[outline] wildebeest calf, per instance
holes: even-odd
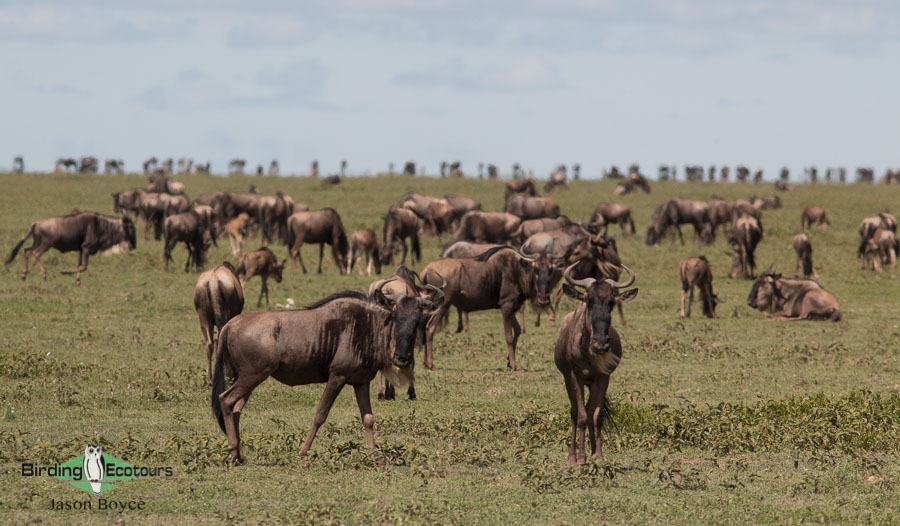
[[[708,260],[703,256],[685,258],[681,263],[679,269],[682,290],[681,297],[681,317],[690,317],[691,308],[695,286],[699,287],[703,312],[706,317],[714,318],[716,305],[721,302],[714,293],[712,287],[712,275]],[[687,308],[685,308],[685,300],[689,293]]]
[[[250,223],[250,216],[245,212],[241,212],[238,216],[229,220],[224,227],[225,234],[229,239],[233,256],[239,256],[243,247],[244,238],[248,235]]]
[[[802,233],[796,235],[793,239],[793,247],[797,256],[797,261],[795,267],[795,272],[802,267],[803,276],[807,278],[812,277],[819,278],[813,263],[812,255],[813,251],[809,238],[806,234]]]
[[[890,266],[892,270],[896,264],[897,255],[900,250],[900,244],[896,238],[895,233],[886,228],[878,228],[872,235],[867,242],[863,268],[872,268],[877,271],[882,271],[884,266]]]
[[[199,278],[194,290],[194,304],[200,320],[200,327],[206,343],[206,375],[212,381],[211,370],[211,358],[217,340],[216,331],[221,331],[223,326],[232,318],[241,313],[244,303],[243,288],[237,276],[235,267],[230,262],[223,262],[223,264],[202,273]]]
[[[817,225],[824,229],[830,224],[825,211],[821,206],[809,206],[802,211],[801,222],[803,230],[807,230],[810,226]]]
[[[357,264],[365,254],[367,264],[366,275],[371,275],[373,266],[374,265],[376,273],[381,274],[382,265],[380,257],[380,247],[376,233],[373,229],[356,230],[351,236],[350,241],[350,250],[348,258],[347,271],[347,276],[351,273],[353,266]],[[362,266],[359,264],[358,269],[359,275],[363,274]]]
[[[262,284],[257,304],[257,306],[261,306],[262,296],[265,294],[267,306],[269,301],[267,282],[268,277],[271,276],[279,284],[282,280],[282,274],[286,259],[279,262],[274,254],[269,248],[264,246],[257,250],[245,253],[241,257],[237,266],[237,274],[241,281],[242,288],[250,278],[257,275],[261,277]]]

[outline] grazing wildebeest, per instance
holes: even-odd
[[[900,250],[900,244],[891,230],[884,228],[878,228],[867,241],[863,268],[868,268],[869,264],[875,270],[879,272],[883,270],[882,266],[890,266],[892,270],[896,264],[897,255]]]
[[[212,381],[211,369],[213,353],[217,339],[217,334],[230,319],[241,313],[244,305],[243,288],[237,276],[237,272],[233,265],[227,261],[214,268],[201,273],[194,290],[194,304],[200,320],[200,328],[205,340],[206,348],[206,375]]]
[[[552,267],[546,257],[528,256],[507,247],[496,247],[473,259],[465,258],[461,259],[447,258],[435,260],[427,265],[421,274],[424,284],[440,287],[446,295],[446,300],[430,320],[426,329],[425,367],[434,369],[433,356],[433,334],[441,328],[445,313],[453,305],[464,313],[492,309],[501,309],[508,352],[508,368],[521,371],[516,361],[516,345],[521,329],[515,317],[526,300],[532,299],[539,308],[550,304],[549,291],[550,274]]]
[[[802,267],[803,275],[806,278],[813,277],[818,278],[812,258],[813,250],[808,236],[804,232],[796,235],[793,239],[792,245],[796,253],[797,257],[795,268],[795,272]]]
[[[458,225],[461,215],[450,203],[442,199],[431,202],[427,207],[423,219],[424,223],[424,227],[423,231],[430,234],[439,236],[445,232],[449,232],[453,230],[455,225]]]
[[[679,269],[682,290],[681,297],[681,317],[690,317],[691,308],[693,301],[695,285],[700,291],[700,295],[704,316],[714,319],[716,305],[721,302],[713,292],[712,283],[712,275],[709,263],[705,256],[701,256],[685,258],[681,263]],[[688,296],[687,308],[685,308],[685,300]]]
[[[531,179],[513,179],[506,184],[506,188],[505,199],[508,200],[510,196],[518,194],[533,197],[537,195],[536,189],[534,183]]]
[[[663,202],[656,210],[648,227],[646,241],[647,245],[653,245],[659,242],[669,228],[674,227],[682,244],[684,244],[680,224],[689,223],[693,225],[695,233],[700,239],[703,244],[710,244],[714,240],[712,223],[709,214],[709,206],[706,202],[675,198],[670,198]],[[674,243],[676,233],[672,233],[672,242]]]
[[[787,320],[825,320],[837,322],[841,320],[841,314],[837,300],[833,294],[823,288],[815,281],[797,278],[791,279],[784,278],[768,269],[757,278],[750,291],[747,302],[750,307],[764,312],[769,311],[770,319]]]
[[[9,265],[27,239],[32,238],[33,244],[24,251],[24,268],[22,274],[22,280],[26,278],[28,271],[28,259],[32,254],[41,270],[42,277],[46,280],[47,272],[40,259],[41,255],[49,249],[54,248],[61,252],[80,251],[80,265],[74,270],[60,271],[64,274],[76,274],[76,284],[80,286],[80,274],[87,270],[89,256],[101,251],[114,249],[126,252],[136,247],[135,226],[128,216],[113,217],[93,212],[81,212],[72,215],[42,219],[31,224],[25,235],[14,247],[4,264]]]
[[[185,242],[189,255],[185,265],[185,272],[189,271],[191,264],[195,265],[198,269],[202,269],[205,262],[205,255],[209,245],[208,240],[217,245],[217,234],[214,223],[211,219],[195,210],[190,210],[183,213],[171,215],[165,219],[163,229],[165,242],[164,247],[164,267],[167,272],[169,261],[173,261],[170,254],[178,242]]]
[[[260,276],[262,283],[257,305],[260,306],[263,295],[265,294],[267,306],[269,303],[269,297],[268,293],[267,280],[270,276],[279,284],[282,280],[282,274],[286,259],[279,261],[273,252],[267,247],[264,246],[257,250],[245,253],[241,257],[237,266],[237,274],[241,281],[241,287],[245,286],[247,281],[254,276]]]
[[[459,227],[455,231],[451,242],[462,241],[467,241],[479,243],[486,242],[501,244],[507,240],[522,221],[518,216],[503,212],[488,212],[474,211],[466,214],[462,217]]]
[[[264,196],[260,197],[257,204],[258,216],[258,221],[260,225],[260,230],[264,241],[271,241],[275,239],[283,239],[286,227],[287,218],[295,212],[293,199],[279,191],[271,196]]]
[[[753,195],[748,200],[752,206],[760,210],[767,210],[778,209],[782,207],[781,199],[776,195],[768,197],[760,197]]]
[[[325,243],[331,245],[333,258],[338,270],[339,274],[345,275],[349,245],[340,216],[337,211],[332,208],[325,208],[321,210],[296,212],[288,218],[287,226],[286,243],[290,250],[290,256],[294,261],[294,266],[296,270],[296,261],[300,263],[303,273],[308,273],[302,258],[301,248],[304,243],[319,244],[318,274],[322,272],[322,261]]]
[[[405,263],[407,254],[411,247],[411,264],[421,261],[421,250],[418,236],[419,220],[417,216],[413,211],[404,208],[390,207],[384,219],[383,227],[382,244],[380,249],[381,265],[392,264],[395,253],[402,249],[401,264]],[[410,239],[410,247],[407,246],[406,238]]]
[[[520,224],[510,236],[512,241],[517,244],[521,244],[530,237],[540,232],[548,232],[558,230],[572,223],[568,216],[561,215],[554,218],[543,218],[524,220]]]
[[[382,265],[380,254],[380,245],[376,234],[373,229],[356,230],[351,236],[350,241],[350,250],[348,258],[347,275],[350,275],[353,267],[365,255],[367,263],[366,275],[371,275],[373,264],[377,274],[381,274]],[[360,264],[358,270],[360,275],[364,274]]]
[[[414,298],[391,294],[387,296],[377,289],[371,298],[355,291],[333,294],[300,310],[267,312],[259,311],[242,314],[227,323],[220,334],[212,388],[211,405],[220,427],[226,435],[231,458],[240,463],[245,460],[240,443],[239,426],[240,415],[252,391],[270,376],[289,386],[317,383],[327,383],[312,425],[300,451],[305,456],[342,388],[348,384],[353,386],[365,431],[367,447],[374,450],[374,423],[369,395],[369,384],[379,370],[395,383],[412,384],[413,349],[419,324],[441,301],[442,291],[433,289],[432,299]],[[226,363],[236,379],[226,390],[225,381]]]
[[[897,223],[896,218],[891,214],[883,210],[876,215],[864,218],[859,227],[860,243],[858,249],[858,257],[863,258],[866,252],[868,242],[879,228],[883,228],[896,233]]]
[[[504,211],[515,215],[523,219],[533,219],[545,217],[557,217],[560,213],[560,206],[549,198],[539,197],[529,197],[521,195],[512,195],[506,201]]]
[[[630,209],[628,206],[622,203],[608,203],[602,202],[597,204],[589,223],[598,223],[604,225],[619,224],[623,236],[635,234],[635,228]]]
[[[605,418],[609,412],[606,394],[611,376],[623,357],[620,337],[612,324],[612,307],[632,300],[637,296],[638,288],[622,292],[618,290],[631,286],[635,280],[635,274],[627,267],[621,266],[631,276],[626,282],[619,282],[611,279],[597,280],[593,278],[573,279],[570,275],[571,266],[564,273],[563,291],[580,303],[574,311],[565,316],[554,351],[554,362],[563,376],[571,410],[572,432],[569,442],[567,465],[585,462],[585,429],[589,432],[591,451],[594,458],[602,458],[602,444],[601,431]],[[584,387],[589,386],[589,395],[585,401]]]
[[[229,239],[233,256],[239,256],[243,246],[244,239],[247,235],[249,230],[250,219],[247,213],[241,212],[238,216],[228,221],[223,229],[225,234]]]
[[[413,192],[409,192],[400,199],[398,207],[409,209],[416,213],[417,216],[424,219],[429,205],[434,202],[445,201],[447,200],[438,197],[430,196]]]
[[[742,216],[735,220],[731,229],[728,233],[728,241],[733,250],[733,265],[731,273],[732,279],[740,276],[747,278],[752,278],[755,267],[755,250],[763,235],[761,224],[756,218],[749,216]]]
[[[811,225],[817,225],[825,229],[830,223],[823,208],[819,206],[808,206],[802,211],[801,221],[803,230],[807,230]]]

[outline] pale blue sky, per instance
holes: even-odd
[[[85,0],[78,2],[3,2],[0,6],[0,94],[5,124],[0,130],[0,166],[8,166],[15,154],[24,154],[29,169],[50,169],[58,156],[122,157],[132,170],[150,155],[212,160],[214,171],[223,171],[229,158],[240,155],[253,165],[278,158],[284,172],[306,172],[311,159],[318,158],[323,172],[336,172],[341,158],[348,158],[351,173],[385,170],[389,162],[419,161],[433,174],[441,160],[460,160],[468,173],[476,172],[478,161],[497,163],[505,173],[516,160],[543,178],[555,164],[581,162],[585,177],[597,176],[608,165],[638,162],[655,178],[658,163],[764,167],[769,178],[785,163],[797,178],[803,166],[875,166],[880,174],[886,166],[900,166],[900,4],[894,1],[766,0],[731,2],[720,0],[544,0],[492,2],[436,0],[370,0],[219,2],[191,0],[148,2]]]

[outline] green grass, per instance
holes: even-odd
[[[730,262],[721,236],[714,247],[699,247],[686,228],[687,244],[646,247],[642,237],[655,206],[667,196],[707,199],[714,193],[730,199],[771,193],[772,185],[655,183],[652,193],[613,198],[610,182],[580,182],[552,196],[576,220],[589,217],[597,201],[620,200],[632,206],[639,238],[618,240],[621,257],[636,273],[639,296],[625,307],[629,327],[620,327],[625,355],[609,386],[618,426],[606,436],[606,461],[565,469],[569,403],[551,353],[559,330],[546,321],[535,329],[531,313],[518,350],[526,373],[507,372],[499,312],[476,313],[470,334],[439,333],[435,343],[435,371],[417,370],[419,400],[375,403],[377,451],[366,451],[352,389],[342,393],[306,459],[297,455],[323,386],[286,387],[270,379],[253,393],[241,423],[248,465],[233,467],[226,462],[225,441],[210,412],[202,339],[191,296],[197,273],[162,272],[162,242],[144,240],[140,224],[136,253],[92,258],[81,287],[57,271],[75,266],[76,255],[50,252],[43,259],[50,275],[45,283],[35,271],[20,281],[22,255],[0,275],[0,523],[107,524],[121,517],[115,512],[50,511],[50,500],[89,499],[88,494],[52,478],[22,478],[20,462],[56,463],[81,454],[87,441],[101,441],[106,452],[133,464],[175,466],[174,477],[123,482],[103,497],[146,500],[147,509],[121,515],[127,523],[172,524],[480,523],[484,524],[691,523],[895,523],[900,515],[900,334],[895,308],[900,287],[894,274],[862,271],[855,253],[860,218],[899,202],[900,187],[803,185],[783,196],[783,209],[764,212],[765,237],[759,248],[758,262],[792,275],[795,259],[789,246],[805,205],[825,206],[833,226],[810,232],[822,284],[839,298],[843,322],[771,322],[745,304],[751,282],[727,278]],[[314,208],[335,206],[348,229],[380,228],[382,214],[408,189],[438,195],[453,193],[479,198],[488,211],[502,208],[503,183],[392,177],[349,179],[339,187],[324,187],[308,179],[183,176],[190,195],[257,184],[265,194],[281,190]],[[4,257],[33,221],[78,209],[112,212],[110,193],[145,184],[142,176],[0,175],[0,246]],[[716,320],[679,318],[678,262],[700,253],[710,258],[720,304]],[[300,305],[341,289],[367,289],[369,277],[338,277],[329,258],[323,275],[286,271],[284,283],[269,285],[273,305],[291,297]],[[424,240],[425,262],[439,256],[439,239]],[[226,240],[210,253],[212,263],[230,258]],[[259,281],[247,284],[248,309],[254,309]],[[314,268],[317,248],[304,248],[306,266]],[[174,254],[177,270],[187,254],[180,246]],[[575,306],[565,298],[561,315]]]

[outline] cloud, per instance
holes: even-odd
[[[197,19],[165,17],[164,23],[159,23],[159,16],[148,16],[118,15],[110,12],[64,6],[36,6],[26,5],[0,9],[0,40],[40,43],[76,42],[87,43],[141,43],[165,40],[181,39],[192,34],[197,24]]]
[[[422,87],[447,87],[460,91],[513,91],[550,90],[564,88],[565,84],[559,71],[554,65],[542,59],[528,58],[504,64],[488,66],[477,72],[468,72],[460,59],[452,59],[444,63],[431,66],[422,70],[415,70],[397,74],[392,79],[395,84]]]
[[[274,15],[260,15],[249,17],[242,23],[229,29],[226,35],[226,43],[231,47],[280,47],[300,45],[315,40],[319,34],[321,25],[299,20],[296,16],[272,14]]]

